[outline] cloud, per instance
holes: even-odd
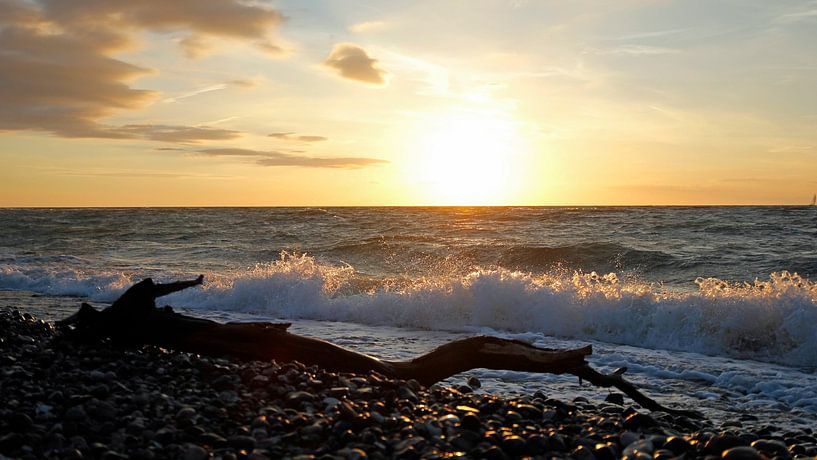
[[[177,143],[196,143],[201,141],[218,140],[228,140],[237,138],[241,136],[240,132],[232,130],[220,129],[203,126],[198,127],[171,125],[132,124],[115,128],[114,131],[123,134],[123,137],[131,137],[140,138],[157,141]]]
[[[300,141],[305,142],[318,142],[328,140],[328,138],[323,136],[311,135],[295,135],[295,133],[289,132],[270,133],[267,137],[271,137],[286,140]]]
[[[385,85],[388,74],[385,70],[381,69],[377,66],[377,60],[370,57],[366,51],[358,45],[347,43],[341,43],[335,45],[331,53],[324,62],[324,65],[335,70],[341,77],[352,80],[380,86]]]
[[[225,89],[228,85],[225,83],[220,83],[201,88],[184,93],[177,96],[165,98],[161,102],[168,103],[173,103],[178,101],[184,99],[211,92]]]
[[[622,55],[641,56],[675,54],[680,52],[680,50],[671,48],[643,45],[624,45],[613,48],[608,52],[611,54]]]
[[[262,79],[259,77],[249,79],[235,79],[225,82],[229,85],[235,86],[240,88],[247,89],[257,87]]]
[[[655,30],[655,31],[635,33],[613,38],[613,40],[624,41],[647,39],[663,37],[676,35],[686,33],[694,30],[690,28],[675,28],[673,29]]]
[[[781,15],[775,18],[775,22],[790,23],[798,22],[813,21],[817,20],[817,2],[810,2],[811,6],[807,9],[789,13]]]
[[[258,49],[270,55],[275,56],[281,56],[286,54],[287,52],[284,48],[270,41],[260,41],[255,44]]]
[[[378,30],[382,30],[388,26],[387,22],[377,20],[379,21],[368,21],[356,23],[349,27],[349,31],[353,33],[362,33],[374,31]]]
[[[101,45],[83,38],[41,33],[31,28],[4,26],[0,31],[0,87],[0,130],[17,130],[30,129],[48,131],[66,137],[119,137],[97,124],[97,120],[112,114],[117,110],[139,108],[157,98],[156,92],[131,88],[126,83],[133,78],[145,74],[149,70],[106,56],[100,49]]]
[[[106,177],[129,178],[152,178],[181,179],[196,178],[219,179],[228,179],[233,178],[236,176],[221,175],[202,173],[192,173],[186,172],[182,173],[161,171],[141,170],[113,170],[91,169],[76,170],[61,168],[44,168],[44,170],[53,174],[61,176],[84,177]]]
[[[289,154],[277,151],[263,151],[235,148],[223,148],[219,149],[205,149],[196,151],[197,154],[215,157],[242,157],[254,159],[255,163],[262,166],[283,166],[317,168],[331,168],[354,169],[388,163],[384,160],[372,158],[356,157],[314,157]]]
[[[199,35],[191,35],[178,41],[180,46],[187,57],[193,59],[198,58],[208,53],[212,48],[211,44],[206,39]]]
[[[39,0],[44,18],[76,32],[86,27],[105,28],[116,31],[129,30],[148,30],[162,32],[173,30],[187,30],[204,35],[255,40],[266,39],[271,28],[280,24],[284,18],[278,11],[264,7],[258,4],[233,0],[184,0],[178,1],[156,0],[123,1],[75,0]]]
[[[182,30],[191,34],[179,43],[187,54],[205,51],[207,37],[230,38],[273,46],[269,36],[282,20],[280,13],[263,5],[235,0],[201,0],[191,1],[142,0],[133,2],[86,0],[0,0],[0,127],[0,131],[35,130],[48,132],[65,137],[127,138],[136,136],[131,128],[104,125],[99,121],[120,111],[139,109],[158,99],[157,92],[131,87],[133,80],[153,71],[113,57],[135,43],[136,34],[146,31],[161,33]],[[201,131],[202,135],[209,136],[214,133]],[[187,128],[187,133],[193,133],[195,128]]]

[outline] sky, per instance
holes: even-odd
[[[223,206],[807,204],[817,189],[817,1],[627,0],[615,1],[395,1],[83,0],[0,0],[0,206]]]

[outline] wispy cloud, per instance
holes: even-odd
[[[223,90],[229,86],[225,83],[220,83],[193,90],[176,96],[165,98],[160,102],[167,103],[174,103],[180,100],[215,91]]]
[[[328,138],[323,136],[311,135],[297,135],[292,132],[277,132],[275,133],[268,134],[268,138],[269,137],[286,140],[308,142],[318,142],[328,140]]]
[[[810,6],[806,9],[780,15],[775,18],[775,22],[786,23],[809,21],[817,21],[817,2],[809,2]]]
[[[198,150],[193,153],[200,155],[214,157],[242,157],[251,159],[259,166],[281,166],[315,168],[329,168],[354,169],[388,163],[389,162],[381,159],[360,157],[315,157],[289,154],[278,151],[261,151],[237,148],[222,148],[218,149],[208,149]]]
[[[80,177],[105,177],[128,178],[145,178],[168,179],[185,179],[194,178],[217,179],[228,179],[235,178],[236,176],[201,173],[193,173],[185,172],[183,173],[151,170],[132,170],[126,169],[104,170],[90,170],[86,169],[80,170],[76,170],[61,168],[45,168],[45,171],[59,176]]]
[[[674,54],[679,53],[680,50],[672,48],[644,45],[624,45],[615,47],[607,51],[607,53],[619,55],[644,56]]]
[[[672,29],[667,29],[644,32],[635,33],[611,38],[610,40],[621,41],[632,41],[655,38],[671,36],[682,34],[692,31],[692,28],[674,28]]]
[[[160,102],[167,103],[174,103],[181,100],[216,91],[224,90],[230,87],[236,87],[244,89],[252,88],[258,85],[257,80],[249,79],[234,79],[225,82],[209,85],[174,96],[165,98]]]
[[[388,27],[389,23],[383,21],[378,20],[374,21],[368,21],[356,23],[349,27],[349,31],[353,33],[362,33],[375,31],[384,29]]]

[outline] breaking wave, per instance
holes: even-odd
[[[676,350],[749,359],[813,368],[817,365],[817,283],[783,270],[749,283],[735,283],[713,278],[698,278],[696,290],[682,291],[629,279],[621,279],[618,275],[563,271],[540,274],[498,268],[474,270],[464,275],[453,275],[375,279],[361,275],[350,265],[323,264],[311,256],[284,253],[280,260],[233,272],[207,274],[207,285],[163,298],[164,303],[192,309],[256,313],[283,318],[327,320],[450,331],[473,331],[486,328],[516,332],[531,332],[565,338],[594,340],[655,349]],[[23,290],[44,294],[78,296],[99,302],[111,302],[136,279],[132,274],[119,272],[101,273],[64,269],[29,268],[12,262],[0,265],[0,289]],[[180,274],[167,274],[167,280]]]

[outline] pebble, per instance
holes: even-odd
[[[746,444],[740,437],[730,434],[720,434],[713,437],[705,443],[704,450],[708,453],[714,455],[720,455],[726,450],[734,447],[743,446]]]
[[[817,455],[817,440],[811,430],[785,432],[775,425],[753,430],[748,417],[718,425],[724,432],[716,432],[711,423],[654,413],[650,414],[625,406],[622,394],[610,393],[601,404],[579,396],[570,403],[550,398],[541,390],[531,395],[502,397],[471,391],[482,386],[478,378],[470,376],[466,385],[453,388],[438,384],[426,389],[417,381],[392,380],[378,374],[362,375],[326,372],[317,367],[291,363],[239,362],[146,347],[127,349],[59,343],[53,329],[0,309],[3,404],[0,408],[0,458],[64,458],[145,459],[162,458],[239,460],[285,458],[354,459],[485,458],[496,459],[556,457],[589,460],[694,458],[699,457],[745,459]]]
[[[772,456],[779,456],[786,457],[791,456],[785,443],[777,440],[769,439],[760,439],[751,443],[751,446],[761,452],[769,454]]]
[[[724,450],[721,457],[725,460],[762,460],[760,453],[755,448],[748,446],[739,446]]]
[[[658,425],[657,421],[649,415],[637,412],[635,412],[626,418],[623,424],[624,428],[631,430],[640,430]]]
[[[184,460],[206,460],[209,456],[207,450],[198,445],[192,444],[188,444],[185,449],[184,454]]]

